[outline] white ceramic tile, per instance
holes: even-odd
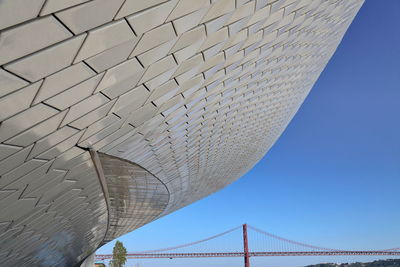
[[[33,195],[35,194],[30,194],[38,189],[40,190],[41,186],[42,185],[50,180],[58,180],[59,176],[65,175],[66,171],[56,170],[52,170],[46,173],[46,172],[49,168],[50,162],[48,162],[33,170],[31,173],[33,179],[31,181],[28,176],[25,176],[9,185],[7,186],[13,187],[18,186],[18,184],[28,183],[28,187],[26,189],[23,193],[23,197],[28,197]]]
[[[179,87],[175,80],[172,80],[158,87],[153,91],[152,92],[150,96],[146,102],[154,101],[158,107],[160,105],[156,103],[158,98],[159,99],[161,103],[163,103],[168,99],[173,97],[179,89]],[[163,98],[165,99],[161,99],[159,98]]]
[[[177,39],[178,38],[174,38],[174,39],[168,42],[158,46],[144,53],[137,56],[138,60],[142,63],[142,65],[146,67],[164,57],[168,54],[172,47],[175,43]]]
[[[0,126],[0,140],[3,141],[15,135],[48,118],[57,113],[57,110],[42,104],[38,104],[30,109],[16,115],[2,122]]]
[[[32,210],[36,204],[36,200],[34,199],[16,199],[18,200],[10,203],[13,203],[9,205],[10,209],[5,210],[5,212],[1,214],[1,215],[0,219],[3,221],[7,218],[11,220],[17,220],[21,217],[18,217],[18,213],[12,212],[16,210],[17,210],[21,212],[22,213],[26,213]]]
[[[251,18],[248,24],[249,25],[251,25],[257,22],[265,19],[270,15],[271,9],[271,5],[267,5],[262,8],[258,9]],[[256,7],[257,5],[259,3],[256,3]]]
[[[144,106],[137,110],[137,112],[133,113],[128,120],[130,124],[134,125],[136,127],[140,126],[140,125],[154,116],[158,109],[152,104],[151,103],[144,105]]]
[[[101,25],[112,21],[112,20],[124,1],[125,0],[115,0],[111,1],[107,0],[93,0],[80,5],[69,8],[59,12],[55,14],[74,34],[78,34],[83,32],[94,28]]]
[[[205,39],[205,36],[201,34],[196,36],[200,38],[194,43],[179,50],[174,52],[174,56],[178,63],[179,64],[183,62],[185,60],[195,55],[196,54],[203,43]]]
[[[203,82],[204,82],[204,78],[203,75],[200,74],[181,84],[180,85],[178,93],[182,93],[185,98],[188,98],[189,92],[190,91],[194,90],[194,88],[196,89],[200,88]],[[186,91],[186,96],[185,94]]]
[[[169,80],[173,78],[172,76],[175,71],[176,71],[177,67],[177,65],[174,65],[176,66],[164,72],[150,80],[144,83],[148,90],[152,91],[159,86],[163,84]]]
[[[6,143],[21,146],[26,146],[30,145],[45,136],[57,130],[57,129],[64,117],[67,111],[62,112],[58,113],[54,116],[49,118],[46,120],[27,130],[10,139],[6,141]]]
[[[127,59],[139,39],[140,38],[136,38],[116,46],[101,53],[85,60],[85,62],[89,65],[96,71],[99,73],[121,63]]]
[[[219,0],[212,4],[212,6],[209,11],[204,17],[202,20],[202,22],[206,22],[216,18],[225,14],[231,12],[235,10],[235,0]]]
[[[100,94],[95,94],[78,103],[74,105],[70,108],[61,125],[65,125],[75,120],[91,111],[108,102],[109,100],[104,95]]]
[[[116,100],[114,99],[115,100],[109,102],[90,112],[76,120],[69,124],[71,126],[79,129],[83,129],[93,123],[102,118],[106,116],[111,109],[114,104]],[[87,134],[85,131],[85,135]]]
[[[12,92],[27,85],[29,83],[8,72],[2,69],[0,69],[0,89],[1,87],[0,93],[0,97]]]
[[[203,56],[205,61],[206,61],[210,58],[214,56],[219,52],[221,51],[223,46],[224,46],[224,43],[219,43],[207,49],[202,51]]]
[[[90,147],[91,145],[96,143],[100,141],[110,135],[114,133],[120,129],[124,121],[122,120],[117,120],[112,124],[102,129],[95,134],[86,139],[81,139],[81,141],[79,143],[80,146],[85,147]]]
[[[179,66],[177,70],[174,74],[176,76],[193,69],[197,70],[203,63],[203,56],[200,54],[194,56],[193,57],[182,62]]]
[[[49,149],[59,143],[70,137],[78,132],[79,131],[75,129],[67,126],[65,126],[60,129],[56,131],[42,139],[36,142],[28,158],[33,158],[45,151]]]
[[[173,27],[171,23],[168,23],[154,29],[150,31],[145,33],[132,53],[134,55],[138,55],[144,52],[153,48],[169,41],[175,38],[175,33]]]
[[[268,17],[266,22],[265,22],[264,26],[268,26],[278,21],[283,17],[284,13],[284,9],[280,9],[274,12],[271,10],[270,16]]]
[[[44,77],[52,74],[71,65],[73,60],[81,45],[86,35],[83,34],[50,47],[39,52],[23,58],[6,65],[4,68],[32,82],[36,81]]]
[[[153,6],[155,6],[167,1],[168,0],[148,0],[144,1],[138,0],[126,0],[122,6],[120,10],[116,16],[117,19],[121,18],[140,11],[144,10]]]
[[[227,24],[230,24],[249,16],[254,14],[255,6],[255,1],[252,1],[245,4],[238,6],[238,7],[233,13],[229,20],[228,20]]]
[[[187,81],[191,79],[200,72],[199,71],[199,70],[201,66],[197,66],[185,72],[178,75],[173,75],[175,76],[175,80],[180,84],[182,84]]]
[[[75,104],[92,95],[96,87],[102,78],[103,74],[99,74],[77,85],[72,87],[57,95],[49,99],[44,101],[48,105],[63,110]]]
[[[233,12],[230,12],[206,22],[205,24],[206,28],[207,34],[211,34],[219,30],[226,25],[227,21],[229,20],[232,15]]]
[[[125,20],[120,20],[115,22],[107,24],[89,32],[74,62],[78,62],[107,50],[130,40],[136,39],[136,37],[130,28]]]
[[[176,108],[175,109],[179,106],[182,106],[184,102],[184,98],[180,95],[177,95],[169,99],[167,99],[167,101],[163,103],[159,103],[160,107],[159,112],[162,113],[163,113],[165,117],[166,115],[167,117],[168,113],[164,112],[172,108]],[[165,115],[164,113],[166,113]]]
[[[176,4],[177,0],[173,0],[142,11],[127,17],[127,20],[135,32],[138,36],[164,23],[168,16],[168,15],[172,10]]]
[[[63,91],[70,87],[71,87],[95,75],[95,72],[93,71],[83,63],[78,63],[62,70],[52,75],[45,78],[37,96],[35,97],[34,104],[38,103]]]
[[[27,147],[13,155],[1,161],[0,162],[0,175],[2,175],[12,170],[23,163],[25,160],[32,147]]]
[[[168,20],[174,20],[178,18],[182,17],[197,10],[209,5],[209,0],[200,0],[196,1],[186,0],[179,0],[178,4],[176,6],[168,17]]]
[[[32,0],[28,1],[22,0],[4,0],[0,2],[0,30],[17,24],[33,18],[37,16],[45,0]]]
[[[150,94],[150,93],[144,86],[140,86],[120,96],[114,106],[112,110],[113,112],[118,114],[118,110],[119,111],[124,108],[128,108],[128,110],[132,111],[138,108],[145,103],[146,100]]]
[[[173,68],[177,65],[172,55],[171,55],[161,59],[154,64],[150,65],[144,73],[140,82],[141,83],[143,83]]]
[[[248,17],[246,17],[242,19],[232,23],[233,24],[229,24],[228,29],[230,34],[234,34],[241,31],[243,29],[244,29],[248,22],[250,18]]]
[[[24,56],[34,52],[72,36],[72,34],[55,19],[52,16],[48,16],[30,22],[1,32],[0,41],[0,64],[4,64],[13,60]]]
[[[137,86],[139,80],[142,75],[144,70],[143,70],[138,73],[135,73],[127,78],[118,82],[107,88],[101,91],[101,93],[105,95],[109,98],[114,100],[115,99],[119,96],[131,90]]]
[[[75,145],[78,141],[83,133],[84,132],[79,132],[65,140],[41,154],[36,157],[40,159],[45,159],[49,160],[54,158],[60,155]]]
[[[178,35],[178,36],[191,29],[197,26],[201,20],[208,10],[208,7],[204,7],[184,16],[176,19],[172,21],[175,29]]]
[[[30,85],[17,91],[2,98],[0,98],[0,107],[1,105],[0,114],[0,121],[8,118],[13,115],[17,114],[19,112],[29,108],[41,84],[41,81]]]
[[[84,134],[81,138],[81,140],[84,140],[89,137],[98,132],[102,129],[120,119],[115,115],[111,113],[110,114],[95,122],[89,126],[88,125],[87,129]]]
[[[256,3],[256,9],[257,11],[262,8],[264,7],[272,1],[268,0],[257,0]]]
[[[40,13],[41,17],[42,16],[59,11],[60,10],[64,9],[90,1],[91,0],[47,0]]]
[[[55,159],[52,165],[53,168],[55,169],[66,168],[65,166],[66,166],[74,160],[78,160],[79,157],[83,157],[86,153],[86,151],[82,150],[82,149],[75,146],[73,147],[72,147],[60,155]],[[83,159],[79,160],[82,161]]]
[[[219,64],[220,63],[225,61],[224,54],[221,52],[212,58],[206,61],[204,65],[202,66],[201,71],[205,71]]]
[[[133,127],[129,125],[126,125],[119,130],[93,145],[93,149],[95,149],[99,151],[100,152],[104,152],[103,148],[112,147],[116,146],[116,145],[135,133],[135,131]]]
[[[22,147],[15,146],[3,144],[0,144],[0,161],[9,156],[13,154],[22,149]]]
[[[107,88],[112,86],[129,78],[133,75],[136,74],[142,74],[144,70],[136,58],[133,58],[110,69],[106,72],[102,80],[96,90],[96,91],[100,91]],[[137,81],[141,78],[139,77],[138,76]]]
[[[208,34],[206,39],[203,43],[200,49],[201,50],[205,50],[215,45],[216,44],[223,42],[224,43],[228,43],[229,41],[229,35],[228,28],[226,27],[223,28],[211,34]],[[228,42],[227,40],[228,38]]]
[[[198,41],[205,40],[206,38],[206,34],[205,27],[203,26],[199,26],[181,35],[180,37],[174,46],[171,50],[171,52],[174,52],[189,46]]]

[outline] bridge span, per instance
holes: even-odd
[[[308,244],[284,238],[259,229],[249,225],[244,224],[224,232],[204,239],[182,245],[154,250],[129,253],[127,255],[127,259],[158,259],[167,258],[171,259],[178,258],[206,258],[229,257],[244,257],[244,267],[250,267],[250,257],[265,257],[288,256],[376,256],[380,255],[389,256],[400,256],[400,248],[396,248],[375,250],[348,250],[327,248]],[[238,231],[241,228],[242,242],[240,251],[225,251],[220,247],[213,248],[206,244]],[[97,254],[95,259],[100,260],[112,259],[112,254]],[[249,240],[253,240],[263,247],[262,249],[249,248]],[[249,239],[248,229],[257,235],[253,236]],[[204,251],[195,251],[200,249]]]

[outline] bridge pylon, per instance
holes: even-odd
[[[248,224],[243,224],[243,236],[244,254],[244,266],[246,267],[250,267],[250,259],[248,245],[247,225]]]

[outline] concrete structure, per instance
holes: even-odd
[[[80,263],[102,244],[153,220],[172,212],[228,185],[249,170],[268,150],[278,138],[296,112],[336,48],[350,23],[364,0],[65,0],[2,0],[0,5],[0,257],[4,266],[72,266]]]

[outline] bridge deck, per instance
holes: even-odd
[[[293,252],[249,252],[249,256],[253,257],[264,256],[341,256],[345,255],[350,256],[358,256],[362,255],[367,256],[381,255],[396,256],[400,256],[400,251],[295,251]],[[193,258],[216,257],[244,257],[244,252],[215,252],[213,253],[157,253],[131,254],[127,254],[127,259],[165,258]],[[113,258],[111,254],[105,254],[101,255],[96,255],[96,259],[100,260]]]

